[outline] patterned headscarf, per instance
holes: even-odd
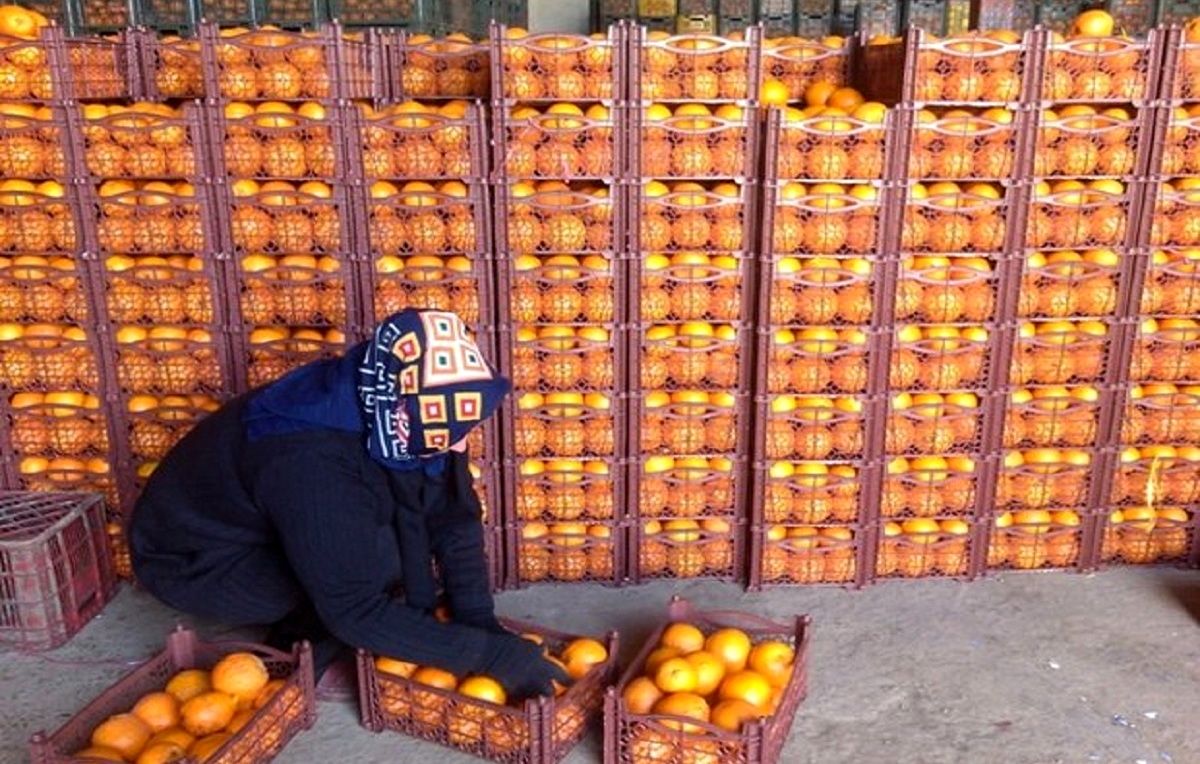
[[[292,372],[254,394],[243,416],[248,438],[253,441],[266,436],[325,429],[364,433],[367,449],[374,460],[394,470],[436,469],[447,450],[495,412],[511,385],[490,366],[459,316],[449,312],[407,309],[389,317],[376,328],[373,338],[352,348],[344,357],[311,363]]]
[[[493,414],[511,387],[488,363],[456,313],[409,309],[391,316],[376,328],[373,341],[368,343],[358,371],[358,394],[367,422],[367,448],[375,460],[400,469],[413,460],[443,453]]]

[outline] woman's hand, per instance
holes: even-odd
[[[518,700],[535,695],[553,695],[555,691],[554,681],[566,686],[571,680],[562,667],[547,659],[539,645],[510,633],[490,635],[485,656],[485,665],[480,667],[480,672],[493,678],[503,686],[510,697]]]

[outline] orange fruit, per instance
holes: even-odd
[[[155,744],[146,748],[136,760],[135,764],[166,764],[184,759],[187,755],[187,750],[175,743],[165,742]]]
[[[735,699],[721,701],[711,710],[711,722],[724,730],[735,733],[739,732],[743,724],[764,716],[763,710],[743,700]]]
[[[196,696],[182,705],[181,712],[184,729],[197,737],[203,737],[220,731],[226,728],[237,712],[238,699],[226,693],[217,691],[209,691]]]
[[[147,745],[148,748],[162,743],[173,743],[186,750],[188,749],[195,739],[190,733],[180,727],[172,727],[172,728],[161,731],[151,737]]]
[[[837,86],[829,82],[821,81],[811,85],[805,90],[804,99],[807,106],[812,107],[824,107],[837,89]]]
[[[665,693],[692,692],[697,691],[697,676],[695,668],[686,658],[671,658],[660,665],[655,673],[654,681],[657,687]]]
[[[741,630],[729,628],[724,628],[715,632],[708,637],[705,643],[705,650],[724,662],[728,672],[740,672],[745,668],[751,648],[751,642],[748,636]]]
[[[165,691],[173,696],[182,704],[199,695],[212,689],[210,678],[208,672],[197,669],[181,671],[166,684]]]
[[[562,660],[566,667],[567,673],[574,679],[578,680],[588,673],[593,666],[603,663],[608,657],[607,649],[599,642],[593,639],[582,638],[574,640],[565,647],[562,653]]]
[[[190,756],[201,762],[207,761],[227,742],[232,738],[232,735],[225,733],[216,733],[198,740],[192,745],[188,752]]]
[[[648,677],[637,677],[623,691],[622,696],[630,712],[634,714],[648,714],[663,695],[653,680]]]
[[[865,99],[855,88],[843,87],[834,91],[826,104],[828,107],[840,109],[848,113],[852,112],[864,103]]]
[[[703,633],[693,625],[685,623],[673,623],[665,630],[660,640],[660,647],[675,647],[684,655],[703,649],[705,638]]]
[[[415,664],[387,657],[381,656],[376,658],[375,663],[376,669],[380,672],[404,678],[410,678],[419,666]]]
[[[682,692],[668,695],[660,699],[654,706],[652,710],[653,714],[662,714],[683,717],[704,722],[710,721],[710,709],[707,702],[701,697],[693,693]],[[662,720],[662,725],[670,729],[679,730],[686,732],[697,732],[702,729],[696,725],[670,720]]]
[[[683,656],[683,651],[676,647],[659,647],[650,653],[645,662],[644,667],[645,674],[649,676],[654,674],[659,666],[664,662],[670,659]]]
[[[794,650],[790,645],[779,641],[767,641],[754,646],[749,656],[748,663],[749,668],[765,677],[772,686],[781,687],[786,684],[792,673],[792,667],[795,655]]]
[[[502,686],[492,678],[481,676],[475,676],[466,678],[456,689],[459,694],[500,705],[505,705],[507,701],[507,696]]]
[[[227,655],[214,666],[211,673],[211,681],[213,689],[233,696],[238,699],[240,708],[249,708],[270,679],[266,666],[259,657],[250,653],[239,652]]]
[[[747,670],[730,674],[723,680],[719,689],[719,697],[723,700],[743,700],[762,709],[768,709],[773,690],[767,679],[757,672]]]
[[[91,736],[91,742],[93,746],[115,750],[127,760],[133,761],[145,747],[153,732],[145,722],[131,713],[113,715],[96,727]]]
[[[95,759],[118,762],[124,762],[125,759],[120,752],[112,748],[97,746],[93,746],[75,753],[73,758],[82,759]]]
[[[180,719],[179,704],[175,697],[166,692],[158,692],[145,695],[135,704],[131,712],[149,726],[153,732],[157,733],[170,728],[178,726]]]
[[[778,80],[772,79],[763,80],[760,90],[760,100],[764,105],[771,106],[785,106],[789,99],[789,92],[786,84]]]
[[[717,657],[705,651],[701,650],[687,654],[685,659],[695,669],[696,677],[695,692],[704,696],[710,695],[717,690],[726,673],[725,664]]]
[[[457,680],[454,675],[442,670],[431,667],[423,667],[414,672],[411,678],[415,682],[446,690],[454,690],[457,686]]]

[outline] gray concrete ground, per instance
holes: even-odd
[[[498,608],[505,614],[585,634],[619,628],[627,654],[651,631],[671,593],[679,593],[709,607],[738,608],[775,616],[808,611],[814,618],[809,699],[800,709],[783,762],[1002,762],[1009,764],[1064,762],[1200,763],[1200,571],[1124,568],[1086,577],[1059,573],[1012,575],[969,584],[946,581],[893,582],[858,592],[835,589],[783,589],[755,595],[715,583],[658,584],[620,590],[583,586],[544,587],[500,595]],[[125,589],[108,609],[68,646],[48,656],[0,655],[0,762],[26,761],[24,744],[31,731],[53,728],[128,668],[119,664],[153,653],[178,616],[141,592]],[[316,727],[293,741],[279,760],[285,764],[331,761],[347,764],[434,761],[451,764],[475,759],[392,734],[375,735],[360,728],[353,705],[322,702]],[[600,761],[599,735],[595,732],[568,758],[571,763]],[[205,635],[221,634],[218,625],[198,624]]]

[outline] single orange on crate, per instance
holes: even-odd
[[[244,709],[251,706],[270,678],[265,665],[258,656],[248,653],[233,653],[221,659],[213,668],[211,674],[211,681],[214,689],[237,698],[239,707]]]
[[[593,667],[602,663],[608,658],[607,649],[598,640],[584,638],[572,641],[564,649],[562,653],[562,661],[565,665],[567,673],[574,679],[579,680],[590,671]]]
[[[90,742],[97,748],[108,749],[118,752],[125,760],[135,760],[152,736],[152,730],[139,718],[130,713],[114,715],[100,724],[93,732]]]
[[[718,630],[712,634],[706,639],[705,646],[706,650],[724,662],[728,671],[733,672],[740,671],[745,668],[751,649],[751,642],[749,636],[742,630],[727,628]]]

